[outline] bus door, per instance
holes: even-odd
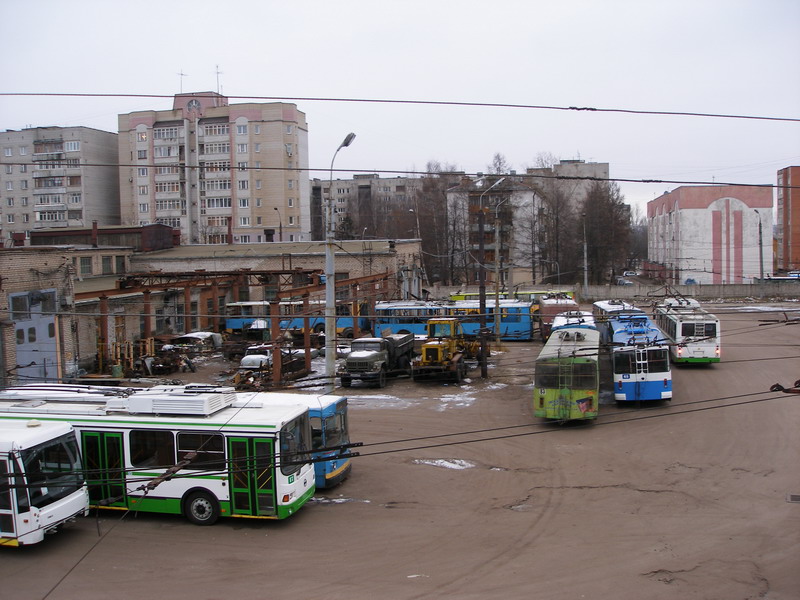
[[[247,438],[233,437],[228,439],[228,453],[230,464],[231,515],[268,516],[276,516],[275,463],[274,440],[267,438]]]
[[[634,389],[635,399],[637,400],[645,397],[647,392],[646,387],[648,379],[649,369],[648,349],[635,348],[635,372],[632,374],[635,382]]]
[[[12,476],[14,472],[19,473],[19,469],[14,466],[16,462],[0,457],[0,546],[12,543],[11,539],[16,538],[15,515],[15,507],[23,497],[27,505],[27,496],[26,487],[20,475]],[[12,490],[16,489],[16,497]]]
[[[126,498],[122,438],[122,433],[106,432],[82,431],[81,438],[87,485],[89,493],[90,504],[96,505],[103,500],[103,506],[110,507],[127,507]]]

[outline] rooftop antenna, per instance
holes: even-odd
[[[216,65],[216,74],[217,92],[219,95],[220,91],[220,84],[219,77],[222,73],[219,69],[219,65]]]
[[[181,70],[178,74],[180,78],[180,92],[182,95],[182,87],[183,77],[187,76],[187,74],[183,73],[181,68]]]

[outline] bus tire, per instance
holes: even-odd
[[[345,328],[342,333],[342,337],[346,338],[347,339],[353,339],[354,335],[353,329],[351,328]]]
[[[343,376],[342,378],[341,376],[341,383],[342,387],[347,388],[351,387],[352,381],[350,377]]]
[[[196,491],[187,496],[184,503],[184,512],[187,519],[194,524],[204,526],[209,526],[214,524],[218,519],[220,515],[220,509],[217,500],[210,493],[202,491]]]
[[[319,334],[325,331],[325,327],[324,323],[319,323],[314,326],[313,331],[314,333]]]

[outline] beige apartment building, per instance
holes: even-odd
[[[178,229],[183,244],[242,244],[276,241],[303,241],[311,238],[310,187],[308,176],[308,131],[305,116],[293,103],[253,103],[229,104],[227,97],[213,92],[175,94],[172,110],[142,111],[119,115],[120,199],[123,225],[164,224]]]
[[[90,226],[95,221],[101,225],[120,225],[117,134],[84,127],[32,127],[17,131],[9,130],[0,133],[0,192],[2,196],[0,207],[2,238],[6,245],[27,245],[32,230],[43,228],[81,226]]]

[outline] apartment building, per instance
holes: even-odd
[[[776,239],[776,265],[778,271],[785,272],[796,270],[800,270],[800,187],[800,166],[790,166],[778,171],[777,178],[777,202],[775,235]],[[793,218],[794,213],[798,214],[798,218]]]
[[[323,209],[322,198],[333,202],[337,236],[343,239],[407,239],[420,237],[416,215],[417,192],[422,188],[422,179],[413,177],[381,178],[379,174],[356,174],[352,179],[312,180],[312,210],[315,215],[313,231],[314,239],[324,239]]]
[[[88,226],[94,221],[102,225],[120,225],[118,170],[118,153],[117,134],[84,127],[32,127],[17,131],[8,130],[0,134],[0,192],[3,198],[0,207],[2,238],[6,244],[24,245],[34,229],[55,227]]]
[[[293,103],[253,103],[229,104],[227,97],[213,92],[175,94],[172,110],[141,111],[119,115],[119,152],[123,165],[120,169],[120,197],[123,225],[165,224],[179,230],[182,243],[200,244],[249,243],[308,240],[311,236],[310,185],[308,178],[308,132],[305,116]]]
[[[574,208],[581,204],[595,180],[606,181],[609,177],[609,163],[587,162],[581,159],[562,160],[549,167],[527,168],[528,184],[534,185],[546,195],[554,199],[563,200]]]

